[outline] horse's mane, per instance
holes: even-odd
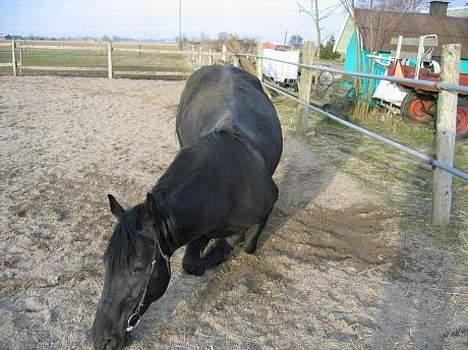
[[[221,140],[228,141],[244,141],[244,135],[241,130],[232,124],[232,122],[227,122],[209,134],[201,138],[194,143],[181,149],[174,160],[166,171],[161,177],[153,189],[153,193],[155,192],[160,193],[164,196],[170,195],[170,191],[174,189],[178,186],[188,182],[193,176],[197,175],[197,170],[207,158],[206,156],[211,152],[216,151],[217,147],[213,144]]]
[[[137,205],[125,213],[116,227],[111,237],[105,253],[104,258],[111,270],[128,268],[129,261],[136,256],[136,248],[138,243],[141,242],[152,244],[151,240],[138,232],[142,229],[141,217],[142,205]]]
[[[143,226],[143,221],[142,223],[144,204],[139,204],[124,214],[111,237],[105,253],[104,258],[111,270],[122,269],[127,269],[130,261],[136,257],[137,247],[140,244],[148,245],[154,247],[156,237],[151,237],[141,233]],[[156,234],[165,236],[166,241],[176,238],[176,227],[175,222],[170,212],[166,207],[162,198],[155,200],[158,203],[156,225]]]

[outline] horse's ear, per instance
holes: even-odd
[[[157,205],[156,200],[152,194],[151,193],[147,193],[146,200],[144,204],[144,219],[147,221],[154,221],[156,217],[157,213]]]
[[[117,201],[112,194],[108,194],[109,204],[110,202],[110,208],[112,213],[116,218],[120,220],[124,214],[125,212],[125,210],[123,208]]]

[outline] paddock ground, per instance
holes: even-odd
[[[166,295],[150,308],[136,332],[132,349],[342,349],[466,349],[468,344],[468,279],[466,256],[454,247],[425,234],[425,225],[403,225],[401,219],[378,194],[371,194],[365,185],[340,170],[346,159],[337,164],[312,146],[285,132],[285,151],[275,178],[280,188],[280,198],[263,235],[260,248],[255,255],[244,254],[239,243],[228,262],[201,277],[185,276],[180,265],[183,247],[173,257],[174,274]],[[185,83],[138,80],[112,80],[96,78],[0,77],[0,349],[91,349],[90,328],[103,283],[102,259],[113,221],[106,202],[106,193],[112,193],[125,205],[138,204],[170,163],[177,151],[174,122],[179,97]]]

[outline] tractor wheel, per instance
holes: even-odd
[[[409,119],[421,123],[428,124],[433,121],[433,117],[429,112],[434,106],[434,100],[429,97],[422,97],[415,94],[410,91],[403,100],[400,108],[403,119]]]
[[[458,106],[457,109],[456,132],[456,136],[457,138],[461,138],[468,137],[468,103],[465,103],[460,101]]]

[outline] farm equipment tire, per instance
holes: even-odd
[[[456,137],[459,138],[463,138],[468,137],[468,100],[460,98],[459,96],[459,102],[457,108],[456,132]]]
[[[416,94],[412,92],[408,92],[408,93],[403,100],[400,108],[402,117],[405,119],[409,119],[421,123],[428,124],[433,121],[433,113],[429,112],[435,107],[435,100],[428,96],[421,96]]]

